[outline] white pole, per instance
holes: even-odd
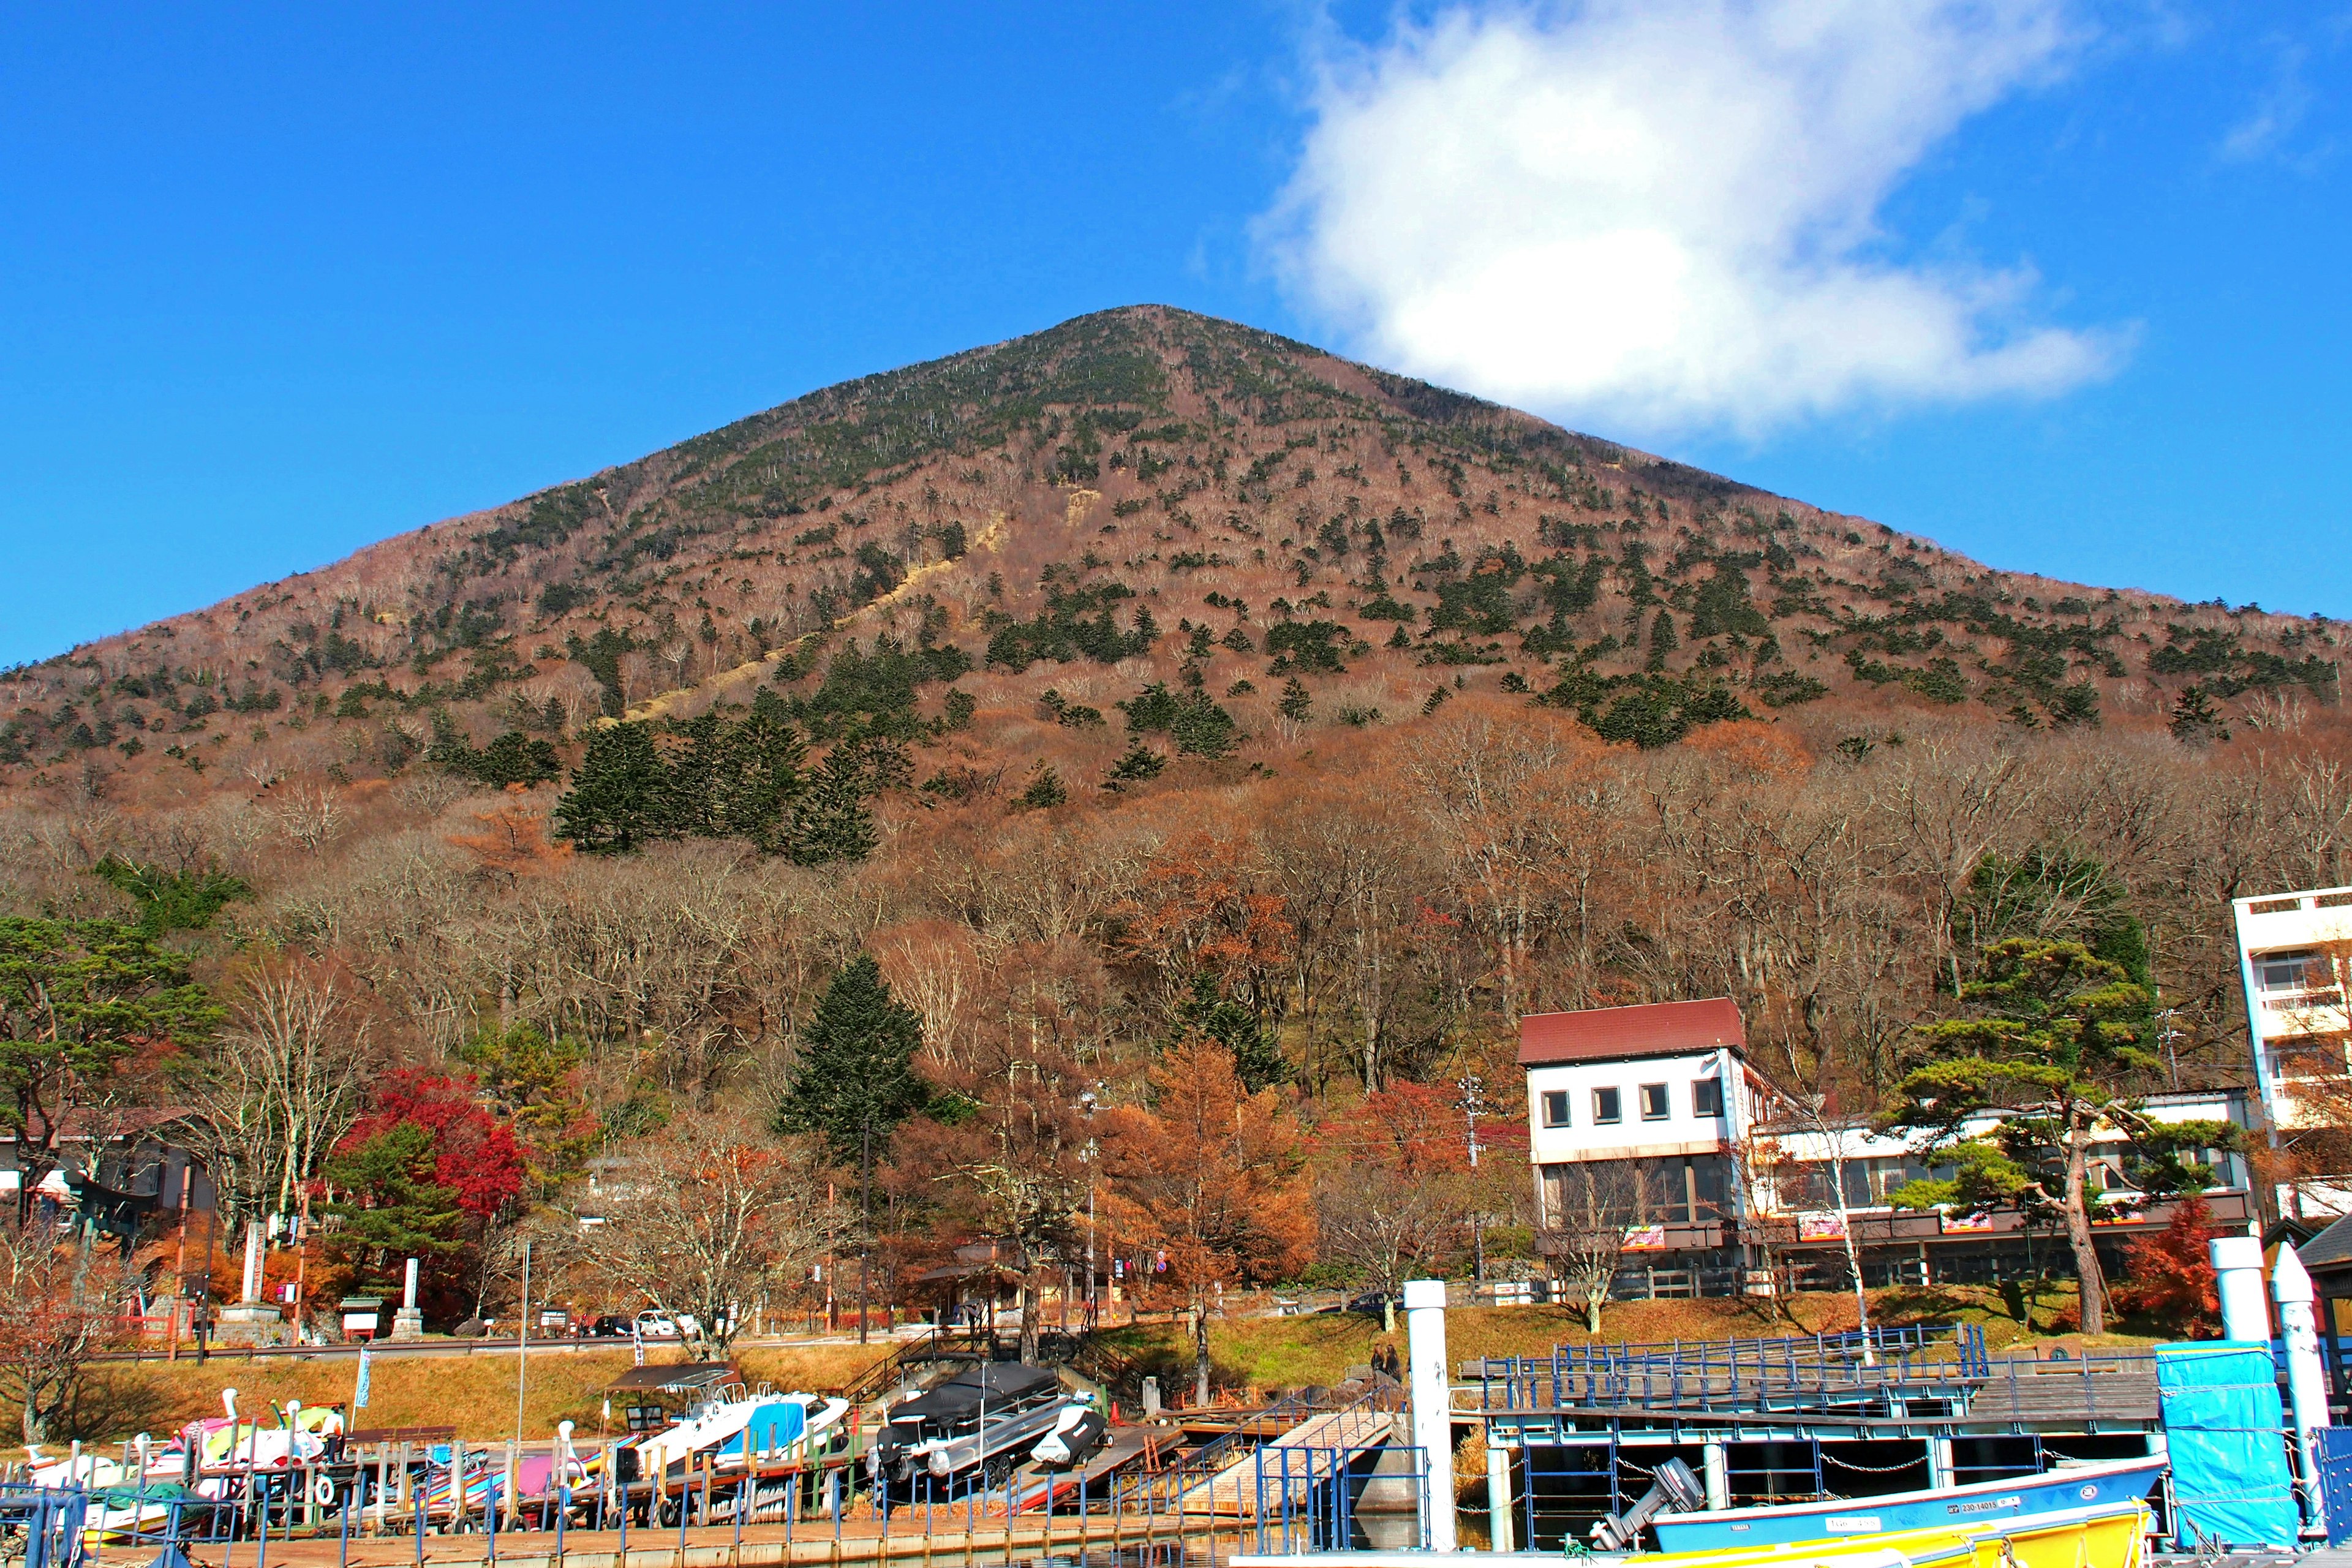
[[[2326,1374],[2319,1350],[2315,1312],[2315,1288],[2291,1243],[2282,1242],[2273,1268],[2271,1289],[2277,1306],[2285,1351],[2292,1419],[2315,1522],[2324,1522],[2324,1497],[2316,1483],[2318,1454],[2313,1430],[2330,1426]]]
[[[2260,1241],[2252,1237],[2223,1236],[2209,1241],[2209,1257],[2217,1277],[2217,1287],[2226,1339],[2267,1343],[2271,1337],[2269,1314],[2263,1300],[2262,1248]]]
[[[520,1325],[518,1331],[518,1391],[516,1440],[519,1445],[523,1437],[528,1341],[530,1324],[530,1242],[526,1238],[522,1244],[521,1298],[519,1314]]]
[[[1407,1315],[1409,1370],[1412,1439],[1425,1457],[1430,1551],[1456,1552],[1449,1372],[1445,1336],[1445,1286],[1443,1280],[1423,1279],[1404,1281],[1403,1293]]]

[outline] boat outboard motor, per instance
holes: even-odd
[[[1704,1486],[1685,1463],[1671,1457],[1660,1463],[1654,1472],[1654,1485],[1628,1511],[1601,1520],[1593,1526],[1591,1533],[1593,1548],[1602,1551],[1623,1551],[1633,1546],[1645,1524],[1661,1514],[1703,1510],[1706,1500]]]
[[[1074,1402],[1062,1409],[1054,1426],[1031,1450],[1031,1457],[1038,1462],[1055,1468],[1065,1468],[1082,1462],[1101,1446],[1108,1434],[1108,1424],[1102,1414],[1087,1404]]]

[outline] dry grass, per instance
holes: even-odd
[[[100,1441],[119,1441],[142,1430],[159,1434],[221,1411],[220,1391],[236,1387],[240,1410],[249,1413],[295,1398],[305,1405],[350,1405],[358,1369],[353,1358],[310,1360],[278,1357],[247,1362],[224,1355],[201,1364],[191,1354],[173,1363],[108,1363],[100,1368],[68,1434]],[[372,1363],[370,1405],[352,1416],[352,1426],[373,1428],[453,1426],[468,1440],[488,1440],[514,1436],[518,1367],[511,1351],[503,1353],[386,1356]],[[544,1438],[561,1420],[572,1419],[584,1434],[598,1431],[605,1387],[633,1363],[629,1351],[536,1352],[530,1358],[523,1404],[524,1434]],[[892,1349],[887,1342],[746,1348],[733,1358],[747,1382],[788,1389],[824,1390],[841,1386]],[[685,1360],[677,1351],[652,1352],[651,1360]]]

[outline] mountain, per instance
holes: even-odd
[[[543,742],[562,763],[595,719],[676,718],[775,689],[820,743],[887,708],[940,720],[953,689],[984,761],[1000,731],[1058,716],[1066,767],[1098,770],[1119,745],[1087,718],[1160,680],[1191,687],[1224,713],[1244,757],[1295,743],[1307,726],[1405,721],[1460,693],[1524,694],[1573,713],[1602,738],[1654,747],[1738,715],[1892,729],[1942,714],[2014,728],[2170,727],[2199,740],[2243,712],[2335,700],[2339,626],[1999,572],[1912,538],[1242,326],[1156,306],[1087,315],[1031,336],[834,386],[595,476],[383,542],[337,563],[10,672],[0,698],[0,791],[108,792],[120,801],[183,799],[219,782],[397,777],[427,753]],[[880,647],[890,661],[829,676],[836,652]]]

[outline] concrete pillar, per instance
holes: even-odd
[[[1703,1459],[1707,1508],[1711,1510],[1723,1510],[1730,1507],[1727,1446],[1720,1442],[1710,1442],[1703,1445]]]
[[[259,1301],[263,1280],[264,1233],[261,1222],[257,1219],[248,1222],[247,1236],[240,1302],[252,1303]]]
[[[1507,1553],[1515,1551],[1515,1518],[1511,1505],[1510,1449],[1491,1444],[1487,1449],[1487,1497],[1489,1519],[1490,1550],[1495,1552]]]
[[[1429,1550],[1444,1552],[1456,1552],[1449,1373],[1445,1338],[1445,1286],[1444,1280],[1422,1279],[1403,1283],[1409,1346],[1409,1379],[1413,1443],[1423,1450],[1426,1468]]]
[[[2269,1315],[2263,1300],[2262,1250],[2260,1240],[2251,1237],[2223,1236],[2209,1241],[2209,1257],[2217,1277],[2217,1289],[2226,1339],[2268,1343],[2270,1337]]]
[[[395,1340],[411,1340],[423,1336],[422,1310],[417,1306],[419,1285],[419,1260],[413,1258],[406,1260],[403,1304],[395,1312],[389,1338]]]

